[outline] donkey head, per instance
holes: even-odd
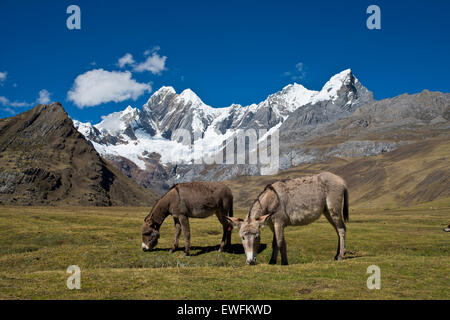
[[[143,251],[149,251],[154,248],[157,244],[160,236],[160,232],[158,230],[156,225],[152,225],[147,221],[146,220],[142,226],[142,247]]]
[[[236,227],[240,228],[240,235],[246,255],[246,260],[247,264],[252,265],[256,264],[256,257],[259,249],[260,243],[260,227],[264,225],[266,221],[270,214],[268,214],[255,219],[247,217],[245,220],[238,218],[227,217],[230,222]]]

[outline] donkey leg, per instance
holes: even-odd
[[[225,222],[224,223],[224,228],[226,232],[225,245],[225,249],[231,249],[231,238],[233,226],[229,223],[225,217],[224,218]]]
[[[225,246],[225,248],[226,250],[231,249],[231,239],[232,229],[232,225],[231,225],[227,222],[224,227],[226,231]]]
[[[223,229],[223,234],[221,242],[219,246],[219,247],[218,251],[221,252],[225,251],[224,250],[224,249],[226,242],[226,236],[227,232],[226,225],[224,224],[222,225]]]
[[[222,218],[224,221],[224,228],[226,229],[225,248],[225,249],[230,248],[231,250],[231,239],[232,231],[233,227],[226,217],[226,216],[231,217],[233,217],[233,199],[232,197],[225,202],[223,207]]]
[[[337,260],[343,260],[346,252],[345,238],[346,232],[346,228],[344,224],[343,227],[344,228],[338,228],[339,237],[340,241],[340,250],[339,257],[341,258]]]
[[[217,215],[218,218],[220,223],[222,224],[223,230],[223,234],[221,242],[219,248],[218,252],[223,252],[225,247],[227,244],[227,236],[228,232],[227,227],[228,229],[228,223],[226,220],[225,215],[227,215],[223,212],[218,212]]]
[[[181,215],[179,218],[181,226],[185,239],[185,249],[184,254],[185,256],[189,256],[190,254],[190,229],[188,217]]]
[[[170,250],[171,253],[175,252],[178,247],[179,243],[179,239],[181,232],[181,225],[179,219],[174,217],[173,219],[174,221],[174,228],[175,226],[174,236],[175,236],[172,248]]]
[[[336,212],[336,210],[331,209],[326,209],[324,213],[327,219],[334,228],[338,236],[338,242],[337,251],[336,255],[334,259],[337,260],[342,260],[344,259],[345,251],[345,238],[346,228],[341,216]]]
[[[274,225],[276,239],[277,243],[277,247],[279,248],[281,255],[281,264],[284,265],[288,265],[287,253],[286,242],[284,236],[284,228],[285,227],[280,224],[275,224],[277,225]]]
[[[342,216],[340,213],[335,216],[331,215],[336,224],[336,229],[339,239],[339,245],[336,260],[343,260],[345,255],[346,250],[345,239],[346,231],[346,227],[342,218]]]
[[[270,225],[270,227],[273,233],[272,250],[272,254],[271,258],[269,262],[269,264],[275,264],[277,263],[278,249],[276,236],[273,225]]]

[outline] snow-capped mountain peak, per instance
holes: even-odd
[[[77,120],[72,120],[75,128],[86,137],[86,138],[90,136],[94,133],[94,129],[91,123],[89,122],[84,123]]]
[[[175,98],[176,102],[184,104],[185,107],[189,109],[197,109],[201,114],[206,116],[217,115],[224,109],[222,108],[214,108],[210,106],[205,104],[195,92],[188,88],[183,91]]]
[[[94,126],[102,132],[108,133],[114,136],[124,131],[133,121],[137,121],[139,118],[139,112],[137,108],[133,108],[129,106],[122,111],[112,113],[106,116],[102,116],[102,121]]]
[[[289,112],[291,112],[298,108],[311,102],[311,100],[320,92],[313,90],[306,89],[303,85],[296,83],[290,84],[284,87],[280,92],[275,94],[286,102],[286,106]]]
[[[175,89],[171,86],[163,86],[157,90],[153,95],[158,95],[165,94],[169,93],[176,94],[176,93]]]
[[[338,97],[338,92],[344,85],[347,86],[359,81],[353,75],[351,69],[346,69],[330,78],[325,84],[318,94],[310,101],[314,104],[320,101],[329,100],[335,101]]]
[[[189,132],[197,143],[205,143],[208,147],[213,149],[240,129],[256,129],[291,128],[313,123],[322,123],[339,118],[352,112],[362,104],[373,100],[373,94],[362,86],[353,75],[349,68],[330,78],[320,91],[310,90],[297,83],[287,85],[280,91],[270,95],[263,102],[246,106],[235,104],[225,108],[215,108],[205,104],[193,90],[187,88],[178,94],[173,87],[164,86],[153,93],[141,111],[130,106],[121,111],[112,113],[103,117],[101,122],[93,126],[89,123],[76,122],[76,127],[87,139],[92,141],[98,152],[103,155],[118,155],[129,159],[145,170],[145,164],[142,159],[152,152],[160,154],[162,163],[166,163],[174,160],[175,155],[185,156],[184,161],[191,161],[193,156],[185,146],[178,147],[178,142],[172,140],[180,137],[179,128]]]
[[[204,105],[203,101],[199,98],[197,94],[192,91],[191,89],[187,88],[179,94],[177,98],[178,100],[182,100],[186,103],[192,102],[191,103],[194,105]]]

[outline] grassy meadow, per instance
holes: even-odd
[[[173,221],[169,216],[161,228],[161,238],[155,251],[143,252],[140,247],[140,226],[149,208],[111,207],[0,207],[0,299],[450,299],[450,234],[441,230],[450,222],[450,198],[407,208],[375,209],[350,208],[350,221],[347,225],[347,255],[345,261],[337,262],[333,260],[337,244],[337,235],[325,218],[307,226],[286,228],[289,266],[267,265],[271,252],[272,233],[269,228],[263,229],[261,252],[256,266],[247,266],[237,231],[234,229],[232,253],[220,253],[216,252],[221,236],[221,226],[214,216],[203,220],[191,218],[191,257],[184,257],[182,249],[172,254],[168,252],[173,240]],[[69,290],[66,286],[67,275],[66,270],[69,265],[78,265],[81,269],[81,290]],[[366,285],[367,277],[366,270],[372,264],[381,268],[381,290],[369,290]],[[235,216],[244,216],[246,211],[236,209]],[[184,239],[182,235],[179,246],[184,247]]]

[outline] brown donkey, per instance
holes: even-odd
[[[240,234],[246,254],[248,264],[255,264],[260,240],[260,227],[267,222],[273,232],[272,255],[269,264],[276,264],[278,251],[281,250],[281,263],[287,266],[286,242],[284,236],[284,228],[289,225],[296,226],[306,225],[315,221],[323,214],[335,229],[338,235],[338,247],[335,260],[343,260],[345,252],[345,238],[346,228],[343,220],[348,221],[348,191],[344,180],[340,177],[328,172],[323,172],[317,175],[288,180],[281,180],[267,186],[254,202],[248,215],[245,220],[237,218],[228,218],[234,225],[240,227]]]
[[[233,198],[231,190],[224,183],[214,182],[191,182],[176,184],[155,204],[150,213],[144,220],[142,228],[142,249],[147,252],[156,246],[160,235],[159,230],[164,220],[168,215],[172,215],[175,225],[175,237],[173,245],[170,251],[174,252],[178,247],[179,238],[182,230],[186,241],[185,248],[185,255],[189,255],[190,247],[190,235],[189,218],[205,218],[215,213],[223,227],[223,234],[222,241],[219,248],[221,252],[227,247],[231,245],[231,226],[225,216],[233,216]]]

